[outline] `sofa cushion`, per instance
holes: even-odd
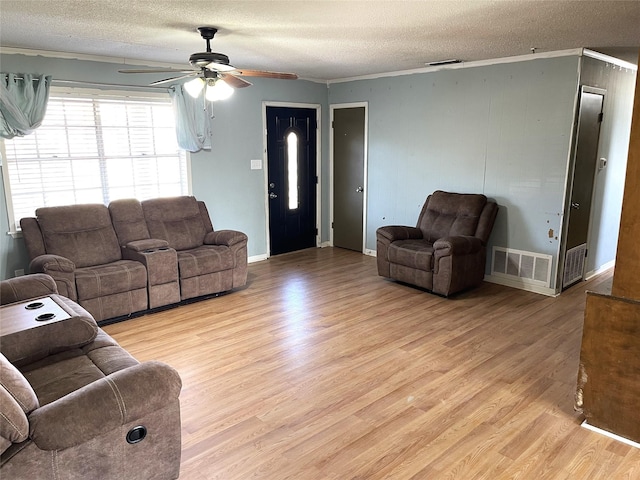
[[[126,292],[147,287],[147,273],[143,264],[132,260],[121,260],[107,265],[100,265],[76,269],[76,286],[79,300],[83,300],[107,296],[118,293]]]
[[[108,207],[112,220],[113,226],[121,246],[133,241],[150,238],[148,228],[145,222],[144,215],[140,202],[135,199],[121,199],[110,202]]]
[[[203,244],[206,233],[206,228],[201,215],[197,200],[192,196],[153,199],[142,202],[142,206],[150,237],[168,241],[169,246],[179,251],[195,248]]]
[[[85,205],[78,205],[38,208],[36,212],[38,223],[42,232],[47,253],[58,255],[70,259],[78,267],[107,264],[122,259],[119,244],[111,222],[111,218],[107,206],[100,204],[87,204]]]
[[[462,235],[475,236],[479,219],[487,200],[485,196],[480,194],[462,194],[436,191],[429,197],[421,214],[417,227],[422,230],[424,238],[433,243],[441,237]]]
[[[40,405],[43,406],[56,400],[61,397],[105,376],[102,372],[88,356],[84,355],[79,348],[48,357],[43,361],[27,366],[23,369],[24,375],[31,384],[38,398]]]
[[[189,278],[227,270],[233,269],[234,265],[234,255],[231,249],[225,246],[209,245],[177,253],[180,278]]]
[[[434,249],[432,244],[426,241],[417,239],[411,239],[407,240],[401,240],[393,242],[388,248],[388,256],[391,263],[426,271],[432,271],[433,267],[433,255]]]

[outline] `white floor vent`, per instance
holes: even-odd
[[[572,248],[566,252],[563,279],[563,288],[564,288],[582,279],[584,274],[584,266],[586,255],[587,246],[586,243]]]
[[[517,279],[521,282],[549,287],[551,275],[552,256],[544,254],[517,250],[493,246],[492,269],[491,275],[500,276],[513,279]]]

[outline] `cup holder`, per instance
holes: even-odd
[[[38,321],[46,321],[51,320],[56,317],[54,313],[44,313],[40,315],[38,315],[35,319]]]
[[[44,306],[44,303],[42,302],[34,302],[27,304],[25,307],[25,309],[29,310],[33,310],[38,309]]]
[[[169,250],[169,247],[162,247],[158,248],[158,251],[165,251]]]

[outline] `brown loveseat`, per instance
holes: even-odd
[[[109,207],[120,243],[127,258],[137,258],[128,246],[133,242],[144,242],[153,239],[164,241],[168,248],[177,252],[178,280],[181,300],[223,292],[245,285],[247,277],[247,237],[244,233],[233,230],[222,230],[214,231],[205,203],[190,196],[151,199],[142,202],[132,199],[112,201]]]
[[[74,302],[57,294],[56,285],[52,278],[42,273],[0,281],[1,318],[0,329],[0,479],[81,479],[122,480],[176,479],[179,474],[181,450],[181,430],[179,396],[182,381],[176,371],[164,363],[153,361],[139,363],[99,327],[89,313]],[[24,308],[50,299],[60,308],[59,319],[39,322],[34,319],[38,311]]]
[[[30,273],[49,273],[56,281],[60,294],[76,301],[90,312],[97,321],[127,316],[133,313],[177,303],[183,300],[206,295],[221,293],[245,285],[247,276],[247,236],[243,233],[230,230],[215,231],[204,203],[190,196],[151,199],[142,203],[133,199],[112,201],[109,207],[98,204],[38,208],[35,218],[22,218],[20,224],[31,260]]]
[[[419,216],[416,226],[384,226],[377,229],[377,265],[379,275],[420,287],[445,296],[479,285],[484,277],[486,258],[486,244],[495,220],[498,208],[496,203],[479,194],[463,194],[437,191],[428,197]]]

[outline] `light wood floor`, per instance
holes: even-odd
[[[582,419],[573,408],[586,289],[608,291],[612,276],[608,272],[552,298],[487,283],[472,291],[447,300],[376,276],[375,259],[338,248],[308,250],[249,265],[249,286],[234,293],[104,327],[139,360],[159,359],[178,369],[184,382],[181,396],[183,445],[181,479],[343,480],[348,479],[640,479],[640,450],[579,427]]]

